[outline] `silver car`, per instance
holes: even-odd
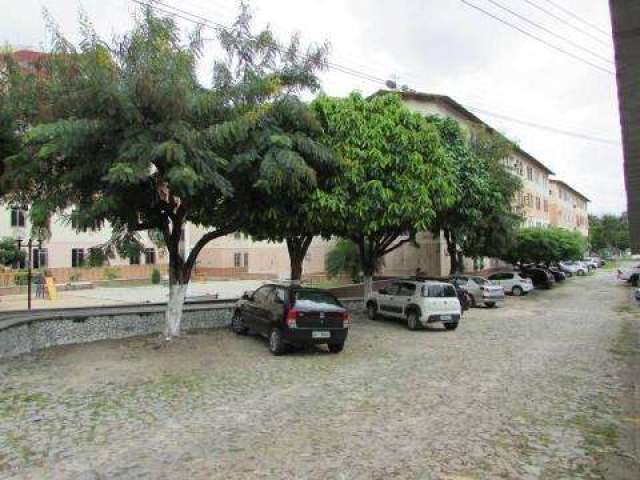
[[[452,283],[458,287],[464,289],[471,297],[473,307],[484,305],[488,307],[494,307],[499,303],[503,301],[505,296],[503,287],[495,284],[482,277],[474,276],[454,275],[449,278]]]

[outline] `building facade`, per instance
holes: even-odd
[[[574,231],[578,231],[585,236],[588,236],[589,229],[587,208],[590,201],[588,198],[561,180],[555,179],[550,179],[550,219],[552,225]]]

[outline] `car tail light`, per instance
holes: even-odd
[[[297,320],[299,311],[295,308],[291,308],[287,313],[286,319],[286,323],[289,328],[297,328]]]
[[[350,328],[352,324],[352,321],[350,315],[349,316],[348,312],[343,312],[342,315],[343,324],[343,328]]]

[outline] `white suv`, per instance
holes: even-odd
[[[409,330],[415,330],[428,324],[441,323],[449,330],[456,330],[461,317],[461,306],[454,286],[448,283],[432,281],[400,280],[393,283],[368,297],[366,302],[368,317],[372,319],[382,316],[401,318],[407,321]]]
[[[518,272],[498,272],[489,276],[488,279],[492,282],[503,287],[505,292],[508,292],[516,296],[524,295],[535,289],[531,279],[521,277]]]

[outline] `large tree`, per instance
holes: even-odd
[[[315,117],[305,104],[295,97],[289,96],[274,102],[269,118],[264,127],[252,140],[251,150],[262,159],[261,170],[239,167],[237,171],[239,181],[244,180],[249,204],[256,206],[243,210],[243,231],[255,239],[282,242],[286,242],[290,260],[290,279],[296,281],[301,279],[304,259],[314,237],[320,235],[329,236],[331,232],[327,228],[323,213],[317,202],[318,193],[329,194],[339,170],[339,161],[330,148],[320,141],[322,129]]]
[[[626,213],[619,214],[621,215],[606,214],[599,216],[593,215],[589,215],[589,241],[591,250],[599,252],[615,250],[619,251],[623,251],[629,248],[630,242],[628,220]]]
[[[442,152],[437,129],[419,114],[408,111],[396,94],[379,95],[366,99],[356,92],[345,98],[332,98],[322,95],[311,104],[325,131],[325,141],[339,154],[345,172],[337,178],[336,186],[330,195],[320,195],[320,204],[329,214],[334,232],[341,237],[350,239],[358,246],[365,283],[365,296],[371,291],[372,277],[381,258],[406,243],[414,240],[416,232],[426,230],[434,219],[436,202],[446,205],[452,190],[448,159]]]
[[[499,256],[509,243],[510,238],[517,227],[520,219],[512,210],[513,199],[520,186],[518,179],[508,171],[503,161],[511,153],[512,145],[497,134],[479,131],[469,138],[454,119],[431,116],[426,120],[438,129],[445,152],[453,167],[454,177],[454,202],[437,206],[435,218],[431,225],[431,230],[434,235],[443,234],[450,259],[450,270],[451,274],[462,271],[463,257]]]
[[[74,206],[79,229],[106,220],[114,231],[111,246],[125,251],[139,242],[139,231],[158,231],[169,253],[170,296],[167,311],[166,338],[179,335],[185,292],[198,255],[209,241],[242,228],[243,209],[260,207],[247,202],[247,190],[266,173],[272,178],[270,170],[287,168],[256,153],[250,146],[271,117],[273,104],[284,96],[319,84],[313,72],[323,64],[326,49],[320,46],[301,53],[297,37],[284,47],[278,43],[268,29],[252,36],[249,11],[244,4],[234,27],[217,32],[226,57],[214,66],[213,88],[205,88],[196,78],[196,67],[202,51],[199,28],[183,43],[173,19],[156,16],[151,8],[145,8],[132,31],[112,44],[102,41],[85,23],[79,49],[58,35],[48,65],[47,99],[55,120],[35,125],[25,134],[22,154],[9,158],[5,177],[13,192],[12,200],[30,204],[33,223],[44,223],[53,214]],[[187,222],[201,226],[206,231],[187,254],[181,243]],[[237,171],[249,168],[254,172],[251,185],[244,176],[236,185]]]

